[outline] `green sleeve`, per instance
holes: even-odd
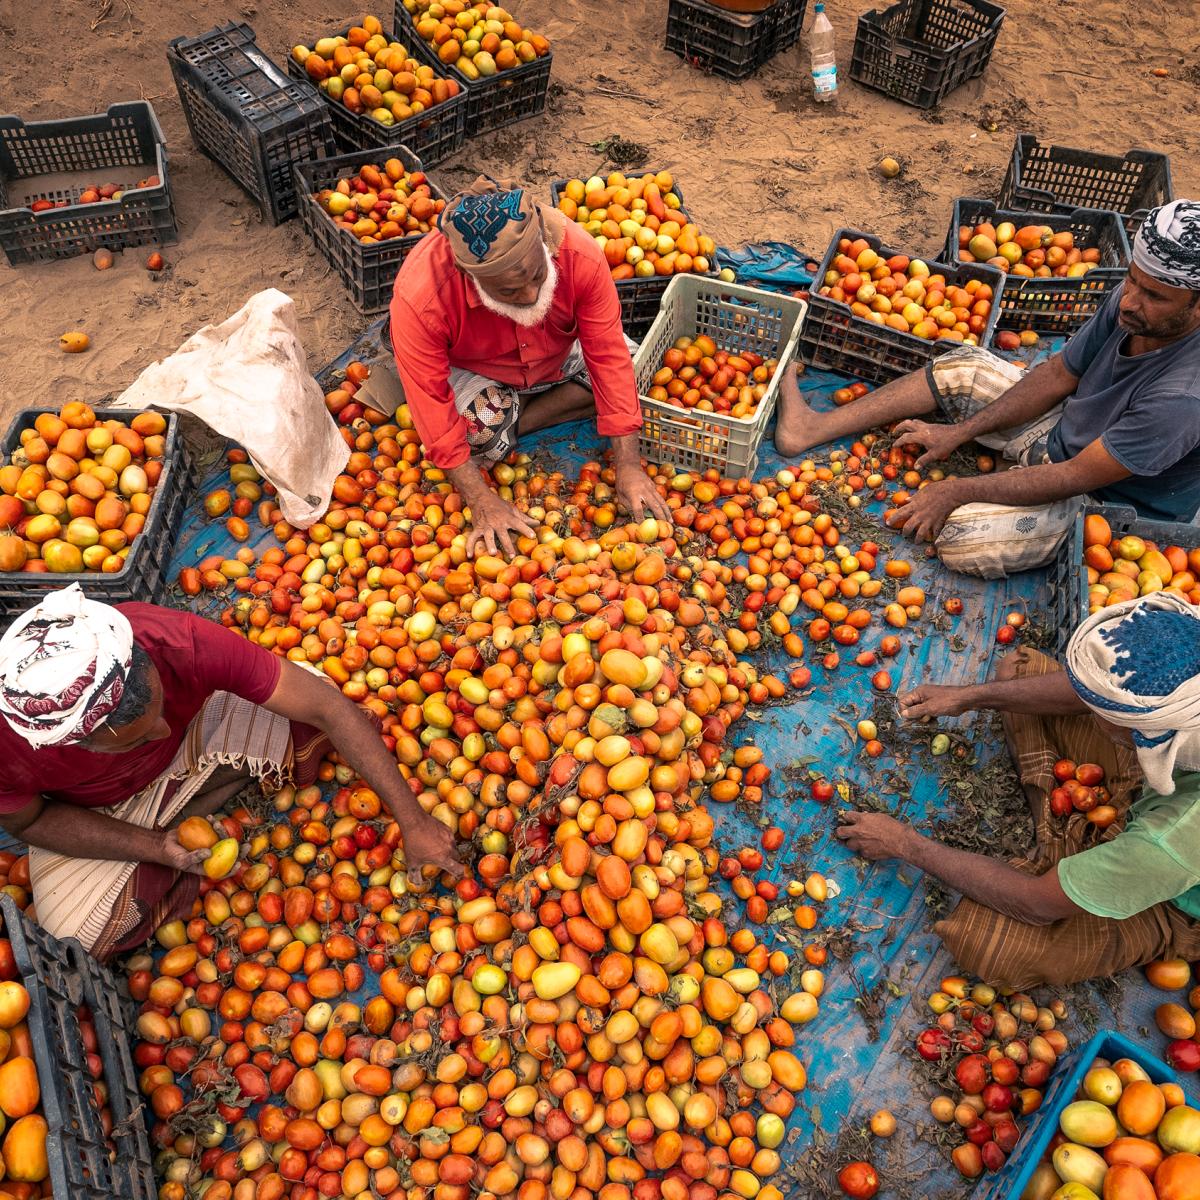
[[[1113,840],[1062,860],[1057,867],[1060,884],[1068,898],[1085,911],[1105,918],[1126,919],[1165,901],[1172,901],[1200,883],[1200,872],[1184,865],[1149,836],[1142,835],[1136,829],[1124,832]]]

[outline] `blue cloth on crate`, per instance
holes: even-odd
[[[1130,356],[1124,352],[1128,335],[1118,324],[1118,308],[1123,285],[1068,343],[1062,361],[1079,380],[1075,393],[1067,400],[1061,421],[1051,433],[1046,448],[1051,461],[1060,462],[1073,458],[1099,436],[1108,452],[1132,473],[1130,478],[1092,492],[1102,502],[1132,505],[1143,518],[1190,523],[1200,508],[1200,331],[1147,354]]]
[[[815,260],[795,247],[781,242],[762,242],[748,245],[737,251],[718,246],[714,254],[716,267],[733,269],[739,282],[789,294],[796,289],[808,287],[812,282],[812,273],[807,264]]]

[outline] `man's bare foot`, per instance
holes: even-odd
[[[836,414],[818,412],[806,403],[800,391],[794,370],[788,369],[780,382],[780,395],[776,413],[776,425],[774,440],[777,451],[784,457],[796,457],[811,448],[830,440],[835,434],[827,431],[828,418]]]

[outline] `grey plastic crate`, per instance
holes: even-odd
[[[297,207],[291,164],[335,153],[333,125],[324,103],[306,86],[288,79],[257,47],[253,28],[243,23],[229,23],[194,37],[178,37],[168,44],[168,60],[191,135],[197,147],[221,166],[258,204],[266,220],[275,225],[295,215]]]
[[[641,453],[653,461],[672,464],[682,470],[701,471],[713,468],[728,476],[751,475],[757,463],[757,451],[772,416],[783,371],[791,370],[799,330],[807,308],[803,300],[750,287],[687,274],[672,277],[663,297],[661,310],[634,357],[634,368],[642,409]],[[747,351],[778,360],[777,369],[753,416],[744,420],[725,414],[678,407],[650,399],[646,394],[667,350],[681,337],[707,334],[721,350]]]
[[[15,963],[31,1002],[27,1019],[41,1091],[41,1107],[48,1125],[47,1150],[54,1195],[80,1200],[154,1200],[156,1192],[148,1139],[140,1118],[141,1101],[131,1055],[129,1034],[122,1015],[117,1026],[106,1008],[107,999],[118,996],[117,980],[105,969],[92,961],[76,940],[55,938],[21,913],[11,896],[0,897],[5,933],[12,945]],[[89,1007],[96,1029],[103,1074],[114,1121],[111,1147],[104,1133],[82,1038],[78,1013],[81,1004]]]

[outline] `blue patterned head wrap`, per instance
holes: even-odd
[[[1066,667],[1075,691],[1095,713],[1108,722],[1130,729],[1146,782],[1160,794],[1172,794],[1175,770],[1200,770],[1200,611],[1177,594],[1160,592],[1101,609],[1078,627],[1067,648]]]
[[[480,176],[474,183],[451,200],[441,218],[440,227],[451,243],[457,265],[469,274],[491,276],[503,274],[522,264],[534,243],[543,239],[542,221],[536,206],[525,190],[503,181],[498,182],[487,176]]]

